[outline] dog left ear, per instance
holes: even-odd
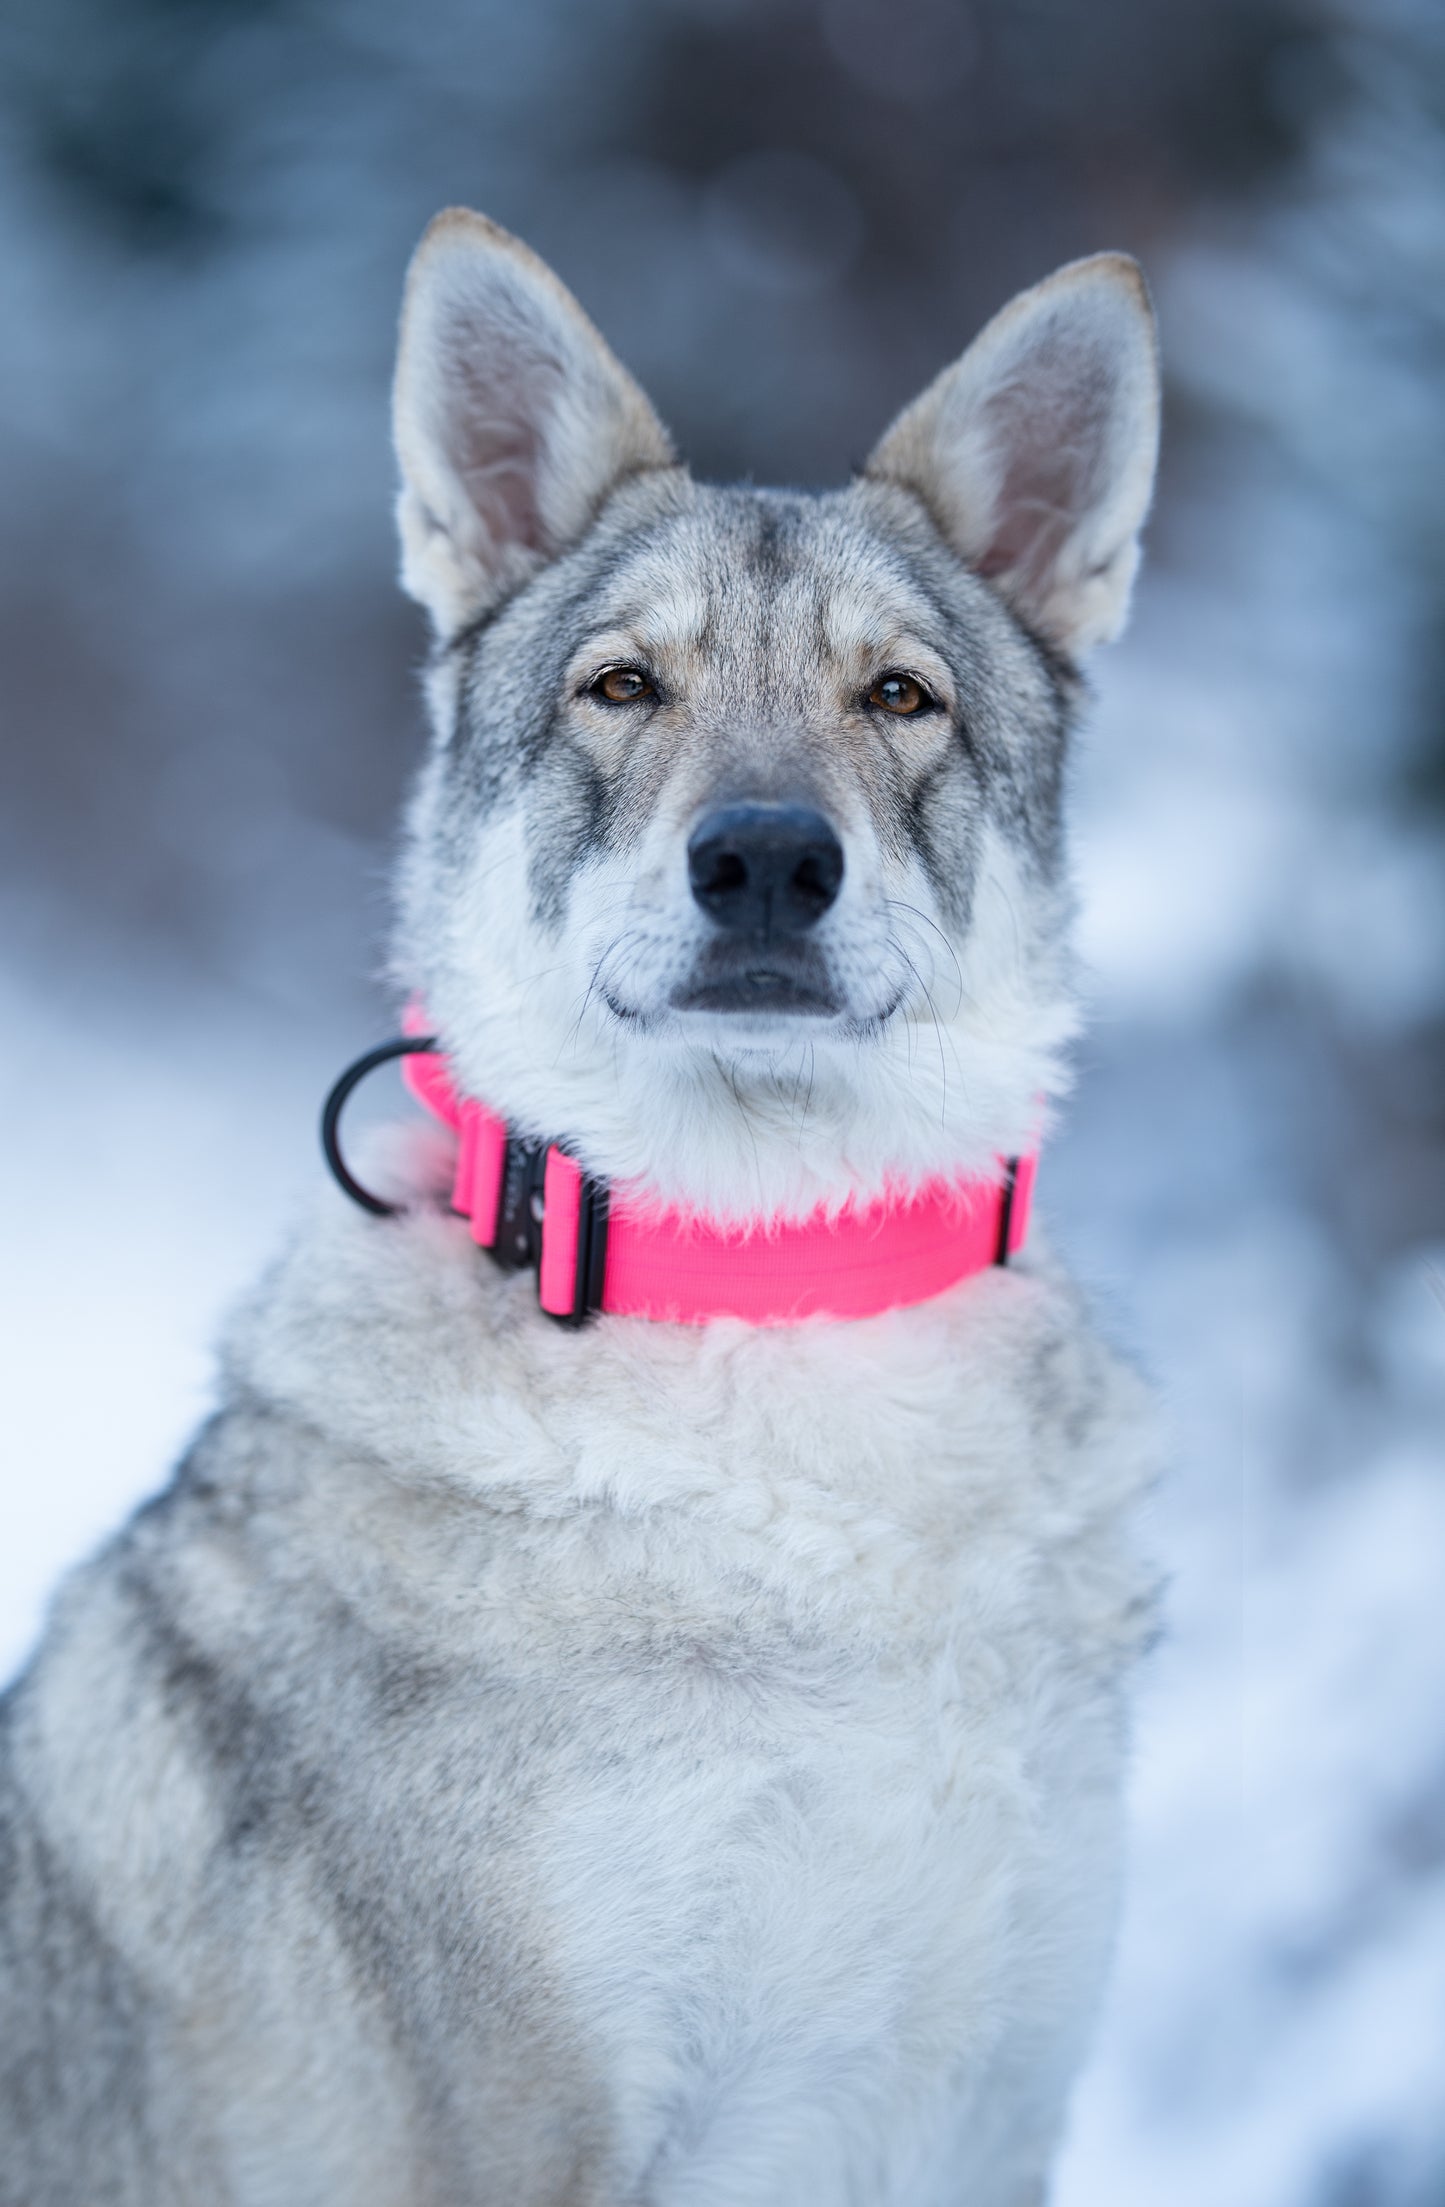
[[[449,209],[434,219],[416,250],[407,279],[394,392],[394,431],[403,482],[398,506],[403,586],[426,607],[443,638],[488,608],[581,536],[611,491],[631,472],[674,464],[669,438],[648,401],[566,289],[539,258],[505,230],[467,209]]]
[[[975,571],[991,580],[1029,625],[1073,659],[1123,628],[1139,554],[1137,539],[1151,500],[1157,454],[1160,398],[1155,324],[1143,275],[1131,257],[1111,252],[1070,264],[1010,303],[889,429],[867,464],[867,476],[900,483],[920,496],[950,544]]]

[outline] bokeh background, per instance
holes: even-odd
[[[1099,665],[1097,706],[1076,766],[1077,854],[1096,1013],[1073,1112],[1043,1182],[1054,1231],[1164,1390],[1176,1443],[1153,1534],[1172,1576],[1169,1636],[1150,1668],[1138,1731],[1131,1886],[1116,1984],[1060,2174],[1057,2207],[1434,2207],[1445,2198],[1445,1137],[1445,11],[1419,0],[417,0],[10,0],[0,21],[0,621],[4,696],[0,890],[3,1456],[0,1673],[22,1659],[53,1576],[154,1483],[208,1397],[212,1332],[315,1177],[314,1106],[336,1065],[395,1023],[377,985],[394,810],[419,751],[419,619],[393,590],[386,391],[400,273],[423,221],[449,200],[483,207],[547,255],[649,387],[700,472],[814,483],[842,477],[890,415],[1012,291],[1077,253],[1123,245],[1145,260],[1161,306],[1169,388],[1164,476],[1131,636]]]

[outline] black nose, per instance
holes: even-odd
[[[813,927],[835,901],[843,878],[844,856],[839,837],[818,811],[801,804],[742,802],[715,809],[700,821],[688,843],[689,876],[695,901],[726,932],[767,938],[801,935]]]

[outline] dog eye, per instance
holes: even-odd
[[[604,670],[590,686],[592,694],[610,704],[625,704],[643,700],[656,696],[655,687],[650,678],[639,668],[628,666],[619,666]]]
[[[899,717],[910,717],[934,708],[936,701],[915,677],[898,671],[890,671],[879,677],[868,694],[868,705]]]

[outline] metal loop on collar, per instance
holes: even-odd
[[[395,1216],[402,1207],[373,1195],[355,1179],[346,1164],[339,1146],[340,1115],[353,1090],[373,1071],[386,1062],[408,1055],[434,1053],[440,1048],[436,1036],[402,1036],[367,1051],[343,1071],[326,1098],[321,1119],[321,1142],[326,1162],[339,1186],[360,1207],[377,1216]]]

